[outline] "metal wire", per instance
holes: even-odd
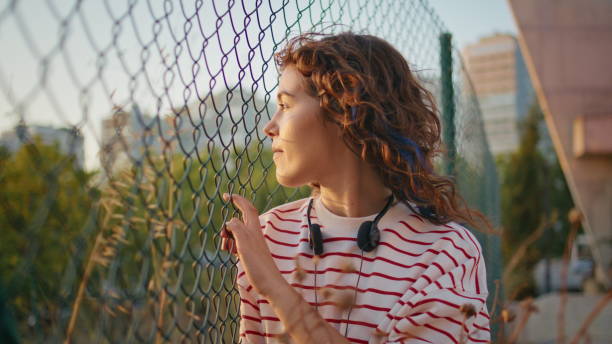
[[[277,77],[272,56],[290,37],[305,31],[339,32],[349,30],[373,34],[384,38],[400,50],[435,96],[440,97],[439,36],[448,31],[425,1],[376,0],[244,1],[172,1],[130,0],[125,2],[76,0],[31,2],[11,0],[0,7],[0,44],[4,53],[0,65],[0,109],[2,113],[0,144],[0,286],[10,303],[18,337],[24,342],[191,342],[222,343],[238,341],[239,300],[234,283],[236,275],[235,258],[219,250],[221,225],[237,212],[219,197],[225,192],[241,193],[252,200],[260,211],[308,195],[308,189],[285,189],[275,182],[269,142],[261,130],[273,113]],[[464,198],[498,224],[499,218],[499,196],[496,170],[484,134],[480,112],[455,49],[452,60],[455,109],[456,147],[455,174]],[[495,237],[478,234],[484,248],[491,282],[500,275],[499,243]]]

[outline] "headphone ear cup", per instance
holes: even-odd
[[[321,230],[319,225],[317,224],[313,224],[309,226],[310,233],[309,242],[310,248],[313,249],[315,255],[321,255],[323,252],[323,240]]]
[[[377,247],[380,240],[380,233],[376,225],[373,224],[373,221],[367,221],[362,223],[359,229],[357,239],[357,243],[360,249],[369,252],[373,250]]]

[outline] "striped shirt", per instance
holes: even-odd
[[[361,223],[374,219],[375,215],[358,218],[340,217],[327,210],[319,200],[315,199],[311,218],[311,222],[320,224],[324,241],[324,252],[317,260],[308,244],[307,198],[279,206],[260,216],[263,233],[275,263],[284,277],[313,307],[317,307],[320,315],[343,335],[351,342],[358,343],[486,343],[490,340],[489,317],[486,305],[487,292],[485,267],[479,243],[469,231],[458,224],[434,225],[415,213],[402,203],[395,204],[379,222],[381,237],[379,246],[371,252],[364,252],[357,246],[356,235]],[[237,279],[241,302],[240,336],[244,343],[279,343],[284,330],[270,303],[252,288],[239,261]]]

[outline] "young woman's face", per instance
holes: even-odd
[[[276,168],[276,178],[280,184],[291,187],[296,187],[312,183],[318,183],[328,174],[338,170],[338,161],[333,158],[348,149],[341,138],[340,128],[336,125],[324,121],[318,99],[308,94],[305,88],[305,80],[299,71],[292,66],[287,66],[280,77],[277,97],[278,109],[263,131],[272,139],[273,158]]]

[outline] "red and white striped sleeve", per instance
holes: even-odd
[[[263,327],[259,307],[254,289],[250,284],[239,261],[237,265],[238,271],[236,281],[236,285],[238,289],[240,297],[240,337],[241,343],[265,343],[265,331]]]
[[[390,312],[380,328],[385,329],[388,334],[386,343],[452,343],[456,344],[475,343],[490,343],[490,329],[489,318],[486,302],[488,292],[486,286],[486,271],[480,247],[471,234],[466,231],[467,241],[455,243],[456,247],[467,254],[456,254],[456,264],[431,264],[400,299]],[[447,248],[453,253],[452,248]]]
[[[386,343],[453,343],[457,344],[472,343],[490,343],[490,337],[488,313],[485,301],[486,295],[448,289],[439,289],[431,293],[424,295],[420,292],[405,303],[410,310],[398,317]]]

